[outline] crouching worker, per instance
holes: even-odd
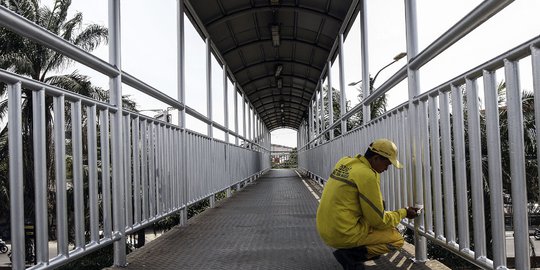
[[[317,229],[320,236],[327,245],[337,249],[333,254],[345,270],[356,269],[364,269],[364,261],[375,259],[384,254],[402,247],[404,242],[402,235],[397,231],[396,227],[404,217],[413,218],[417,216],[417,209],[412,207],[391,211],[385,211],[380,186],[380,173],[385,172],[390,164],[397,168],[402,168],[401,164],[397,159],[397,147],[393,142],[387,139],[377,139],[371,143],[363,156],[345,157],[338,161],[325,186],[317,213]]]

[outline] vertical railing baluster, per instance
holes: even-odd
[[[405,160],[406,153],[405,134],[405,125],[404,127],[405,119],[405,114],[404,109],[400,108],[399,110],[399,121],[398,128],[400,136],[399,137],[399,144],[401,148],[398,153],[400,156],[401,160]],[[408,171],[407,172],[408,165],[408,161],[405,163],[404,161],[404,168],[400,170],[400,192],[401,190],[400,196],[401,198],[400,203],[400,207],[408,207],[407,194],[407,187],[406,182]]]
[[[406,157],[407,145],[405,142],[406,138],[405,133],[405,127],[404,122],[406,121],[405,112],[403,108],[398,109],[399,121],[397,128],[398,128],[399,137],[398,141],[399,141],[398,147],[399,147],[398,151],[398,155],[404,162],[403,169],[399,170],[400,180],[400,192],[401,190],[400,199],[400,207],[404,207],[408,206],[407,182],[408,174],[408,167],[409,163],[407,159],[403,159]],[[367,141],[366,145],[370,143]]]
[[[462,89],[455,85],[451,85],[452,101],[452,113],[453,135],[453,142],[455,171],[456,193],[456,197],[458,229],[459,250],[466,251],[470,248],[468,214],[469,210],[467,192],[467,183],[465,147],[463,109]]]
[[[98,175],[97,164],[97,152],[98,148],[97,143],[97,134],[96,127],[97,123],[96,110],[96,105],[87,107],[87,126],[88,172],[88,192],[89,200],[88,198],[90,221],[90,241],[94,243],[99,242],[99,229],[98,184],[97,179]]]
[[[111,182],[110,152],[110,147],[109,112],[106,108],[100,111],[100,137],[101,151],[102,191],[103,225],[104,237],[108,238],[112,238],[112,213]]]
[[[171,197],[172,199],[171,192],[172,175],[171,173],[172,169],[170,165],[172,158],[171,153],[172,147],[171,138],[170,140],[171,133],[171,129],[169,125],[165,126],[165,145],[164,149],[165,153],[165,160],[164,160],[166,167],[166,184],[165,188],[167,201],[166,202],[166,209],[168,213],[171,209]]]
[[[516,269],[530,269],[529,248],[529,241],[527,203],[527,192],[525,168],[524,141],[522,106],[522,97],[519,78],[518,62],[505,59],[504,63],[505,67],[507,107],[508,119],[507,118],[509,144],[511,180],[511,191],[514,233],[515,265]]]
[[[125,190],[124,193],[125,197],[124,201],[125,205],[125,224],[126,228],[133,226],[133,222],[132,191],[132,166],[131,151],[132,147],[131,138],[131,116],[129,113],[122,116],[123,137],[124,163],[124,186]]]
[[[441,158],[439,124],[440,116],[438,112],[438,99],[436,95],[430,95],[429,100],[429,124],[430,138],[431,168],[432,168],[433,198],[435,226],[434,232],[436,238],[440,239],[444,236],[443,217],[444,219],[443,211],[441,177]]]
[[[481,260],[486,260],[485,223],[484,207],[483,176],[482,169],[480,121],[477,82],[471,79],[466,79],[468,127],[469,149],[470,167],[471,195],[473,218],[474,242],[474,254],[476,259]]]
[[[162,215],[163,212],[164,194],[163,186],[165,174],[164,170],[163,143],[164,139],[163,134],[164,129],[162,123],[156,123],[157,135],[157,148],[156,155],[157,153],[156,162],[157,162],[156,167],[157,174],[156,181],[157,185],[156,186],[157,211],[157,215]]]
[[[430,147],[429,129],[428,122],[428,97],[424,97],[420,102],[419,113],[419,117],[421,129],[420,131],[421,137],[421,141],[420,145],[422,153],[421,158],[423,166],[423,171],[424,185],[423,190],[424,202],[423,200],[424,208],[423,212],[424,214],[424,219],[425,231],[429,233],[433,233],[433,216],[432,183],[431,172]]]
[[[68,229],[67,218],[66,171],[65,156],[66,158],[65,149],[65,113],[64,95],[61,96],[57,96],[53,98],[54,118],[54,122],[55,132],[54,136],[55,140],[55,167],[56,177],[55,175],[56,183],[56,216],[57,222],[56,226],[57,230],[58,256],[68,256]]]
[[[75,229],[74,227],[75,235],[75,248],[84,248],[85,243],[84,232],[85,234],[84,209],[84,182],[83,178],[82,143],[82,128],[81,105],[80,100],[71,103],[71,119],[72,133],[73,165],[73,177],[74,209]]]
[[[387,202],[387,209],[392,210],[397,209],[395,205],[395,196],[396,192],[395,185],[397,181],[395,180],[397,180],[395,176],[398,170],[395,167],[394,169],[390,171],[388,177],[390,178],[389,185],[389,199]],[[395,114],[391,114],[388,118],[387,125],[387,129],[389,134],[389,138],[395,142],[396,143],[397,143],[395,134],[394,130],[395,122]],[[359,134],[360,132],[356,131],[355,135]],[[355,147],[355,149],[360,149],[359,147]]]
[[[182,193],[181,186],[181,166],[183,158],[182,159],[181,153],[182,153],[180,148],[181,144],[181,131],[179,128],[175,128],[173,135],[173,145],[174,149],[173,156],[174,182],[174,209],[180,210],[181,206],[181,191]]]
[[[149,206],[150,210],[149,212],[150,216],[148,217],[153,218],[156,214],[156,161],[155,163],[156,155],[156,126],[154,122],[149,122]]]
[[[142,217],[141,215],[142,220],[147,220],[149,217],[149,182],[148,178],[149,172],[149,163],[148,159],[149,151],[149,135],[147,121],[145,120],[141,120],[141,144],[142,142],[141,149],[141,175],[142,209]]]
[[[451,137],[450,112],[449,107],[449,93],[443,90],[440,94],[440,99],[439,106],[440,104],[441,140],[441,146],[443,169],[443,180],[444,202],[444,217],[446,242],[452,246],[456,244],[455,225],[455,203],[453,181],[453,175],[452,154]]]
[[[506,249],[505,222],[502,179],[501,148],[499,121],[499,113],[498,94],[496,82],[495,72],[483,70],[483,77],[485,101],[486,129],[486,139],[488,159],[488,172],[490,192],[491,226],[491,236],[493,240],[493,244],[492,248],[493,254],[493,269],[502,269],[506,268]]]
[[[32,92],[33,130],[33,143],[34,165],[35,199],[35,216],[36,224],[35,228],[36,248],[36,258],[37,264],[41,264],[47,262],[49,258],[48,240],[49,238],[48,229],[47,200],[48,186],[46,156],[47,152],[46,148],[47,144],[47,131],[45,125],[45,116],[46,112],[45,99],[45,88]],[[9,119],[18,119],[14,118],[9,117]]]
[[[139,135],[140,131],[140,119],[137,115],[136,117],[132,119],[132,144],[133,152],[132,150],[133,158],[132,156],[133,162],[133,208],[134,212],[133,215],[134,224],[140,224],[142,219],[141,218],[141,202],[142,204],[141,195],[141,188],[140,181],[141,183],[140,174],[141,170],[140,153],[140,139]]]
[[[8,98],[8,129],[9,151],[9,179],[11,232],[12,266],[13,269],[24,269],[25,263],[25,242],[24,219],[24,203],[23,180],[23,167],[22,132],[21,83],[7,84]]]

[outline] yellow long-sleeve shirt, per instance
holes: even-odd
[[[368,160],[361,155],[354,157],[345,157],[338,161],[324,188],[317,214],[317,229],[321,237],[326,244],[335,248],[350,248],[362,245],[362,241],[371,230],[391,228],[396,226],[406,215],[406,209],[400,209],[396,211],[384,211],[382,195],[380,189],[380,175],[371,166]]]

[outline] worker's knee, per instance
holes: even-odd
[[[403,247],[404,243],[404,239],[400,234],[400,238],[395,240],[391,245],[396,249],[401,249]]]

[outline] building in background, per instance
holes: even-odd
[[[271,144],[271,152],[272,168],[297,168],[297,151],[296,147],[292,147],[274,144]]]

